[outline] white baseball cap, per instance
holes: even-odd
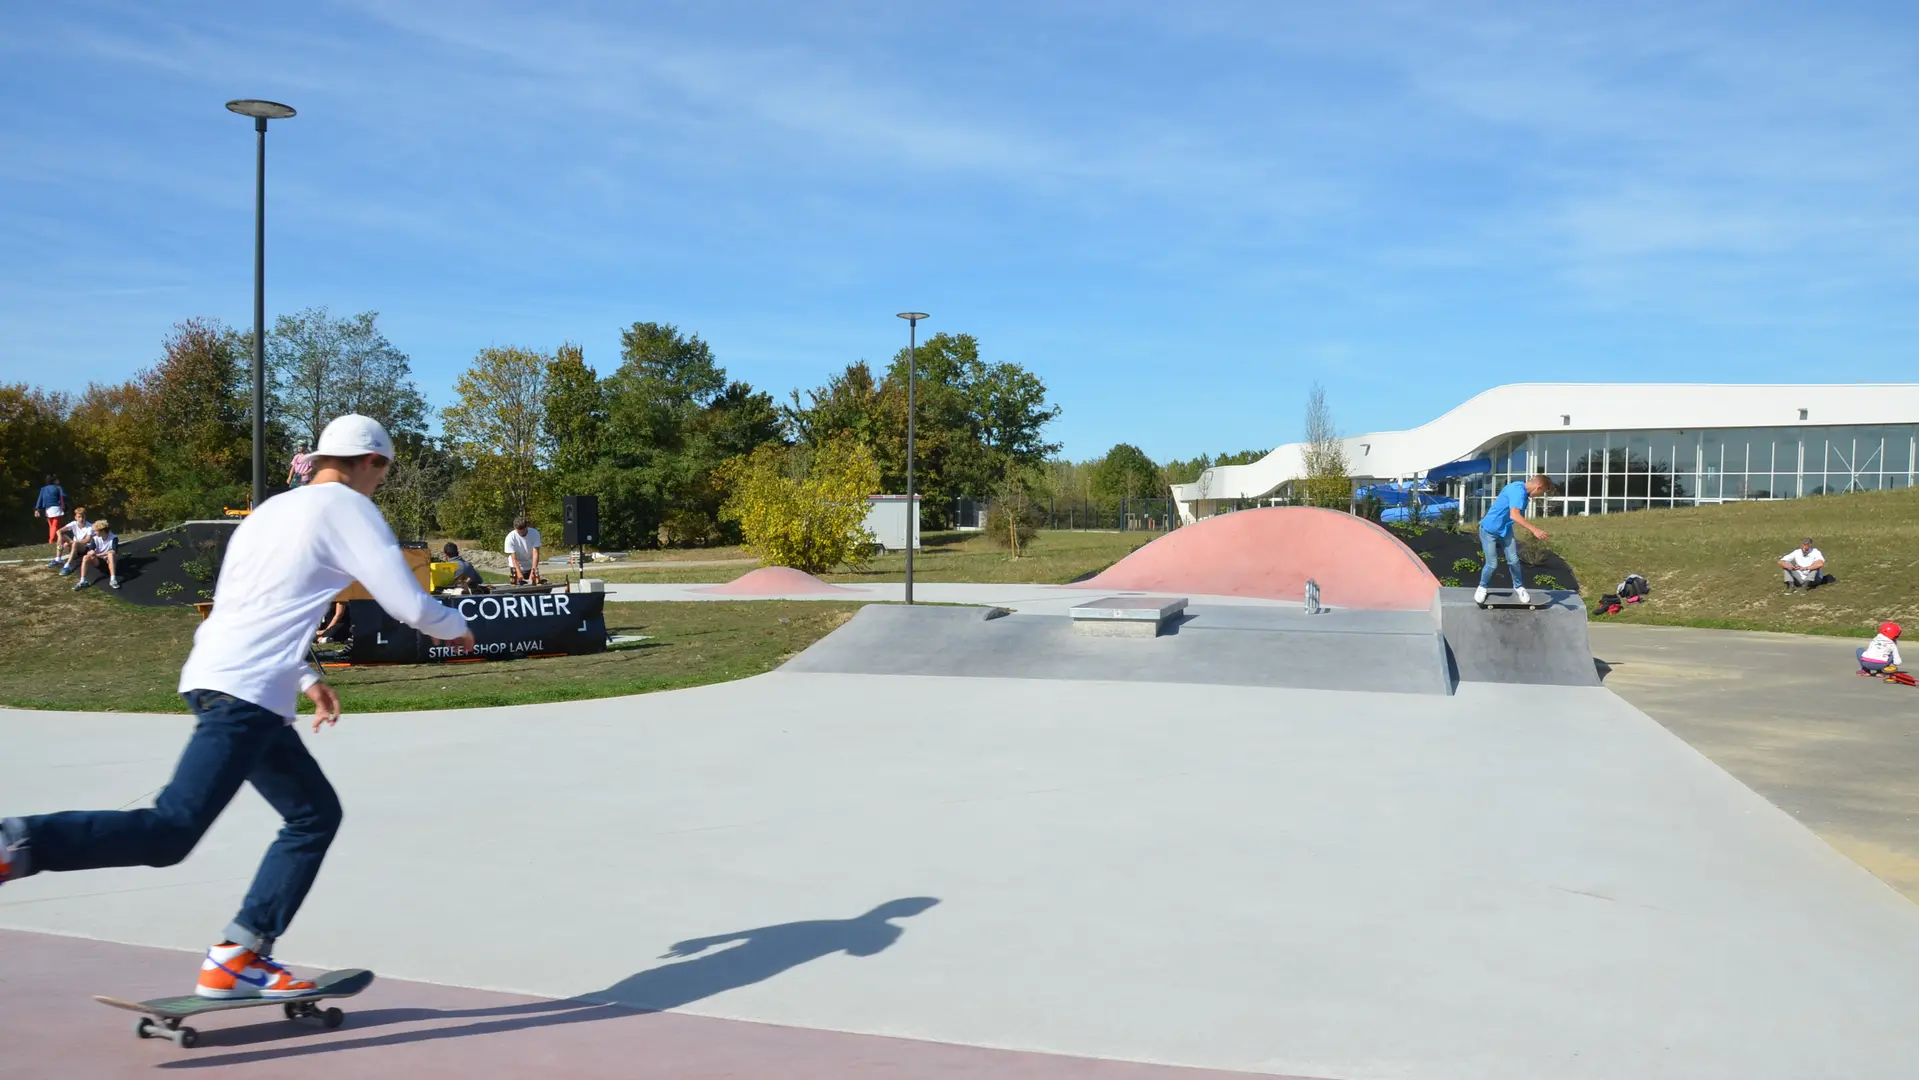
[[[349,458],[375,453],[390,460],[394,457],[393,444],[386,430],[378,421],[360,414],[346,414],[332,420],[321,433],[314,453],[319,456]]]

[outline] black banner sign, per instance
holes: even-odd
[[[580,655],[605,651],[604,593],[508,593],[436,597],[442,604],[459,609],[477,639],[473,650],[438,643],[392,618],[373,600],[349,601],[351,628],[351,657],[353,662],[417,663],[475,659],[511,659],[550,654]]]

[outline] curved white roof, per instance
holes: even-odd
[[[1700,384],[1522,383],[1490,388],[1427,424],[1409,430],[1372,433],[1343,439],[1351,475],[1381,479],[1411,477],[1444,464],[1469,457],[1505,435],[1530,432],[1768,427],[1919,423],[1919,383],[1764,385]],[[1304,443],[1289,443],[1250,464],[1209,468],[1192,484],[1173,485],[1173,496],[1182,503],[1208,499],[1259,498],[1304,475]]]

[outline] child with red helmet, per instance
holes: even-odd
[[[1896,641],[1902,630],[1896,622],[1889,621],[1881,624],[1877,634],[1867,646],[1856,651],[1860,668],[1859,674],[1863,676],[1879,675],[1888,671],[1896,671],[1903,662]]]

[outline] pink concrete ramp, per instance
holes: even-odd
[[[1095,577],[1072,587],[1095,590],[1240,596],[1302,601],[1307,578],[1317,580],[1323,605],[1372,610],[1428,610],[1440,583],[1419,557],[1384,528],[1353,515],[1319,508],[1284,507],[1247,510],[1216,516],[1179,529],[1147,545]]]
[[[765,597],[804,594],[854,593],[860,591],[830,584],[811,574],[785,566],[768,566],[753,570],[728,583],[695,590],[702,593],[756,597]]]

